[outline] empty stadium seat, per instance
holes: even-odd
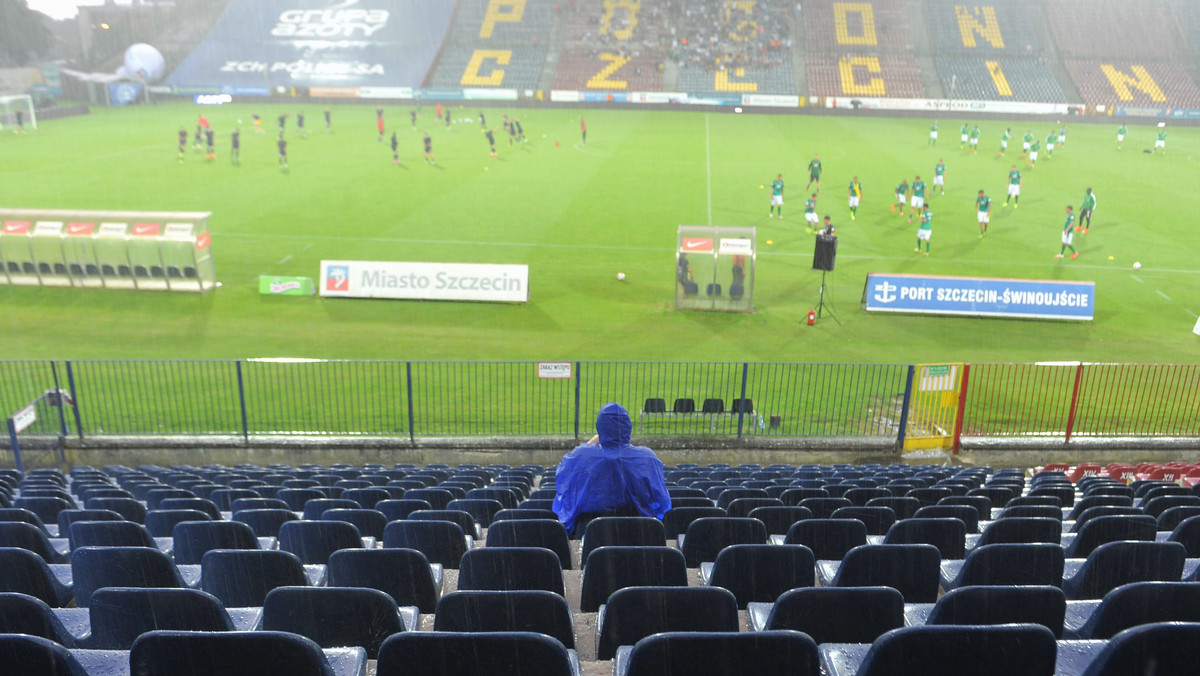
[[[696,520],[688,526],[686,536],[680,547],[685,557],[688,567],[697,568],[702,562],[713,561],[720,550],[727,546],[737,544],[765,544],[767,539],[765,524],[754,519],[726,517],[710,517]]]
[[[1188,622],[1171,622],[1150,624],[1132,628],[1116,634],[1095,656],[1084,671],[1082,676],[1121,676],[1125,674],[1178,674],[1190,673],[1200,661],[1200,623]]]
[[[244,523],[233,521],[224,522],[200,521],[187,521],[175,525],[173,532],[174,549],[172,554],[177,565],[199,565],[205,553],[215,549],[259,549],[259,543],[252,529]]]
[[[730,591],[717,587],[631,587],[616,591],[609,598],[598,621],[597,660],[608,660],[614,657],[619,646],[635,644],[641,639],[656,633],[671,631],[710,631],[737,632],[739,627],[737,601]]]
[[[76,648],[76,638],[64,625],[49,605],[39,598],[22,593],[0,592],[0,634],[24,634],[49,640],[68,648]]]
[[[409,676],[413,674],[451,676],[572,676],[573,670],[570,656],[564,645],[547,635],[531,632],[404,632],[388,639],[380,648],[376,674],[380,676]]]
[[[722,676],[735,673],[790,674],[797,676],[818,676],[822,673],[817,645],[811,637],[796,631],[780,630],[740,634],[717,632],[668,632],[656,634],[639,641],[614,671],[622,676]]]
[[[643,586],[665,587],[670,586],[686,587],[688,583],[686,564],[683,554],[677,549],[666,547],[637,546],[633,547],[605,546],[591,552],[584,566],[581,596],[581,611],[586,612],[595,612],[605,603],[613,592],[626,587]]]
[[[725,547],[717,555],[710,568],[708,563],[701,563],[701,578],[707,584],[727,589],[734,594],[740,608],[745,608],[749,602],[774,602],[779,595],[791,589],[813,586],[815,559],[811,550],[800,545],[738,544]]]
[[[569,649],[574,649],[574,625],[570,607],[562,596],[545,591],[524,590],[520,591],[461,591],[445,595],[437,604],[433,628],[437,632],[503,632],[515,631],[540,633],[552,637]]]
[[[498,591],[541,590],[563,595],[564,591],[562,571],[557,553],[541,547],[487,547],[468,551],[462,556],[459,566],[458,589],[463,590],[494,590]]]
[[[383,548],[405,548],[418,550],[424,554],[430,562],[440,564],[446,568],[458,570],[459,562],[470,546],[461,526],[448,521],[406,521],[390,521],[384,531]]]
[[[1064,633],[1066,638],[1085,640],[1102,640],[1111,639],[1120,632],[1133,627],[1160,622],[1200,622],[1200,585],[1186,582],[1138,582],[1120,586],[1106,593],[1098,606],[1079,626],[1072,626],[1069,622]]]
[[[75,603],[79,607],[87,607],[94,592],[103,587],[185,588],[189,586],[181,577],[173,562],[162,552],[156,548],[144,547],[83,547],[73,551],[71,555],[71,568]]]
[[[236,632],[205,632],[153,631],[143,635],[136,640],[128,655],[131,672],[140,676],[210,676],[217,673],[226,676],[260,676],[264,673],[276,673],[300,676],[345,676],[362,673],[366,666],[365,651],[351,649],[331,651],[331,655],[337,658],[338,668],[332,667],[326,653],[312,640],[292,633],[268,631]]]
[[[91,632],[87,640],[87,648],[106,650],[129,650],[140,635],[156,630],[204,631],[208,632],[233,631],[235,626],[221,602],[215,597],[200,590],[184,589],[107,588],[96,590],[91,599],[89,610]]]
[[[305,568],[297,556],[286,551],[270,550],[214,550],[206,553],[201,560],[201,589],[219,599],[227,607],[257,607],[262,605],[268,593],[275,588],[287,586],[302,586],[308,584]]]
[[[384,640],[405,630],[396,602],[384,592],[369,588],[321,587],[278,587],[268,593],[263,604],[262,628],[266,631],[283,631],[304,636],[324,648],[349,647],[363,647],[369,659],[375,659]]]
[[[348,549],[335,552],[330,556],[328,564],[328,585],[343,587],[365,587],[379,590],[391,596],[399,606],[412,606],[425,613],[433,613],[442,591],[442,571],[439,565],[435,571],[421,552],[409,549]]]
[[[900,628],[886,633],[874,642],[854,670],[855,659],[837,645],[822,650],[822,657],[825,664],[838,663],[840,668],[836,673],[855,673],[859,676],[946,676],[961,674],[985,676],[998,676],[1017,673],[1030,676],[1050,676],[1055,673],[1057,646],[1053,633],[1041,625],[1021,624],[993,626],[962,626],[930,625]],[[838,660],[843,655],[851,659]]]
[[[894,588],[879,586],[875,587],[830,587],[794,589],[780,595],[774,604],[753,603],[748,607],[752,629],[801,631],[811,636],[818,644],[831,643],[871,643],[885,632],[904,626],[904,597]]]
[[[1170,542],[1111,542],[1099,546],[1092,552],[1077,573],[1069,577],[1064,576],[1062,587],[1070,599],[1099,599],[1116,587],[1134,582],[1151,581],[1176,581],[1181,580],[1186,550],[1182,544]]]
[[[358,529],[353,524],[337,521],[309,521],[301,520],[284,523],[280,528],[278,541],[280,550],[295,554],[304,564],[326,564],[331,554],[337,550],[363,548],[363,543]]]
[[[928,544],[883,544],[858,546],[850,550],[837,567],[834,575],[830,576],[828,567],[819,565],[818,570],[821,576],[822,586],[849,587],[872,586],[890,586],[901,592],[907,603],[923,603],[936,601],[939,584],[939,566],[940,558],[937,548]]]

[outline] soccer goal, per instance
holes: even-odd
[[[31,95],[26,94],[19,95],[0,95],[0,129],[18,132],[22,130],[37,129],[36,115]]]

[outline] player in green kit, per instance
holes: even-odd
[[[1040,142],[1036,139],[1034,139],[1030,146],[1028,157],[1028,163],[1031,168],[1035,166],[1040,149]]]
[[[1011,135],[1011,129],[1007,127],[1002,136],[1001,145],[998,155],[1002,157],[1005,155]]]
[[[1009,182],[1007,194],[1003,207],[1008,207],[1010,197],[1014,202],[1014,208],[1019,208],[1019,199],[1022,181],[1022,175],[1015,164],[1011,168],[1009,174]]]
[[[1058,134],[1058,147],[1065,147],[1066,137],[1066,125],[1060,123],[1060,126]]]
[[[969,143],[970,151],[974,154],[978,154],[978,147],[981,131],[977,124],[970,133]]]
[[[911,223],[914,213],[922,209],[925,204],[925,196],[926,184],[917,175],[912,185],[911,207],[908,221]]]
[[[1121,149],[1122,144],[1127,134],[1127,127],[1123,124],[1117,129],[1117,145],[1118,149]]]
[[[903,179],[896,189],[896,204],[893,204],[891,208],[894,213],[897,209],[897,203],[899,206],[899,213],[903,218],[904,212],[904,208],[908,200],[908,194],[909,188],[907,179]]]
[[[1167,132],[1164,128],[1160,128],[1159,132],[1158,132],[1154,147],[1154,152],[1157,153],[1160,148],[1165,156],[1166,146]]]
[[[1070,248],[1072,252],[1071,259],[1073,260],[1078,257],[1078,253],[1072,244],[1075,221],[1075,217],[1072,206],[1068,205],[1066,208],[1067,217],[1062,232],[1060,253],[1055,255],[1055,258],[1063,258],[1065,253],[1066,249]]]
[[[856,213],[862,194],[862,188],[857,176],[854,176],[848,187],[848,200],[851,217],[852,220],[856,220]]]
[[[1054,150],[1057,137],[1055,131],[1051,130],[1046,139],[1046,155],[1047,159],[1051,158]]]
[[[784,186],[784,182],[782,178],[782,174],[778,174],[776,179],[771,184],[771,192],[769,218],[774,218],[777,209],[779,219],[782,220],[782,213]]]
[[[933,182],[933,186],[935,190],[940,187],[942,196],[945,194],[945,186],[944,182],[945,178],[945,165],[943,160],[940,158],[935,168],[935,174]]]
[[[820,191],[820,176],[822,169],[822,165],[818,155],[815,154],[813,159],[808,166],[810,174],[810,180],[806,187],[806,192],[815,181],[818,194]]]
[[[935,118],[930,128],[929,139],[928,144],[932,146],[936,146],[938,135],[938,123]]]
[[[1092,215],[1097,204],[1096,197],[1090,187],[1086,189],[1085,195],[1081,203],[1079,218],[1079,226],[1076,227],[1076,231],[1079,231],[1085,234],[1089,233]]]
[[[811,227],[810,234],[816,234],[819,220],[816,210],[817,198],[817,194],[813,193],[809,199],[805,202],[805,218],[807,225]]]
[[[1027,154],[1034,140],[1034,136],[1030,130],[1029,129],[1023,138],[1023,152],[1022,156],[1025,157]]]
[[[914,251],[920,253],[922,240],[925,244],[924,256],[930,256],[930,244],[932,220],[933,215],[928,206],[924,206],[920,218],[919,229],[917,233],[917,246]]]
[[[987,234],[987,230],[990,217],[990,210],[991,198],[985,194],[984,190],[980,188],[976,202],[977,208],[977,217],[981,238]]]
[[[968,124],[964,123],[960,129],[960,149],[966,148],[968,141],[969,133],[970,129]]]

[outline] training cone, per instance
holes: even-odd
[[[808,312],[807,319],[807,325],[811,326],[815,325],[816,315],[814,309],[810,308]]]

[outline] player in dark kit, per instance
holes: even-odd
[[[184,159],[184,153],[187,145],[188,133],[185,127],[181,127],[178,133],[178,160],[181,161]]]
[[[210,129],[206,129],[205,133],[206,141],[206,159],[211,160],[215,159],[216,156],[215,151],[215,145],[214,132]]]
[[[284,138],[280,137],[277,144],[279,155],[278,162],[281,169],[288,169],[287,146],[287,142]]]
[[[19,134],[23,132],[24,128],[24,115],[23,110],[19,109],[15,111],[15,128],[14,133]],[[186,140],[186,133],[185,138]]]
[[[240,164],[240,128],[236,128],[231,135],[231,161],[236,164]]]
[[[451,125],[451,115],[448,108],[445,112],[445,120],[446,128],[449,129]]]
[[[393,152],[393,164],[399,164],[398,153],[398,141],[397,136],[395,132],[391,136],[391,148]]]
[[[417,114],[417,109],[413,108],[410,112],[410,117],[413,129],[416,129]]]
[[[437,164],[432,152],[432,140],[427,132],[423,132],[424,156],[427,164]]]
[[[325,124],[327,133],[331,133],[331,112],[329,108],[325,108],[323,112],[324,114]]]
[[[497,155],[495,148],[494,130],[490,129],[485,129],[484,132],[489,144],[490,148],[489,156],[496,157]]]
[[[516,132],[517,141],[522,143],[526,141],[522,126],[519,121],[514,118],[512,123],[515,128]]]
[[[193,146],[194,150],[200,150],[203,136],[203,126],[198,124],[195,133],[193,142]]]
[[[305,127],[305,116],[303,112],[298,112],[296,116],[298,135],[302,138],[307,138],[307,133]]]
[[[516,130],[516,124],[511,120],[508,126],[509,137],[510,147],[516,138],[517,133]]]
[[[481,125],[481,127],[485,129],[487,128],[485,115],[481,110],[479,113],[479,118]]]
[[[278,120],[279,134],[282,136],[285,131],[286,120],[288,114],[284,113],[279,115]]]

